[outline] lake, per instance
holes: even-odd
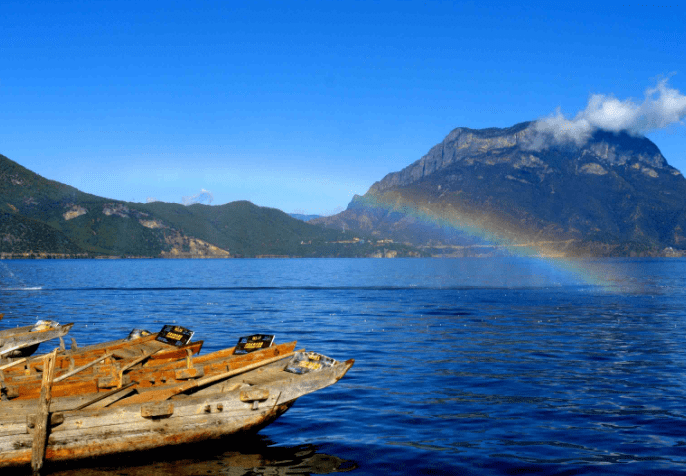
[[[277,343],[298,340],[299,346],[342,360],[355,358],[355,367],[334,386],[301,398],[286,414],[252,438],[216,441],[170,451],[50,468],[59,476],[172,474],[176,475],[321,474],[346,471],[356,475],[553,474],[680,474],[686,471],[686,363],[684,342],[686,323],[686,259],[550,260],[514,257],[510,258],[416,259],[131,260],[0,260],[0,329],[33,323],[39,318],[76,323],[69,335],[81,345],[125,337],[134,326],[156,332],[165,324],[175,323],[195,330],[195,340],[204,340],[203,354],[234,345],[240,336],[258,333],[275,334]]]

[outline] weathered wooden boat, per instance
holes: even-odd
[[[106,377],[94,376],[90,369],[76,369],[60,376],[54,374],[51,389],[53,407],[72,408],[102,398],[103,393],[111,396],[104,404],[110,404],[134,392],[145,392],[156,389],[165,388],[194,379],[209,377],[238,369],[293,352],[297,342],[293,341],[239,356],[226,351],[234,348],[224,350],[201,356],[188,356],[180,361],[163,363],[148,362],[142,367],[135,368],[129,375],[128,370],[123,380],[120,375],[111,376],[122,368],[120,363],[103,365]],[[35,388],[26,388],[27,381],[22,377],[17,378],[10,376],[1,380],[3,387],[3,400],[0,404],[0,420],[18,411],[23,411],[37,404]],[[67,383],[66,391],[59,391],[60,385]],[[40,379],[37,383],[42,386],[43,373],[38,373]],[[85,374],[82,379],[76,378]]]
[[[150,356],[141,360],[140,367],[150,368],[175,363],[171,368],[180,369],[185,365],[189,368],[185,371],[177,370],[177,373],[187,374],[189,379],[203,375],[203,368],[191,370],[192,365],[200,365],[204,367],[208,365],[223,365],[222,361],[227,357],[248,353],[267,348],[272,345],[274,336],[258,335],[241,338],[238,345],[198,357],[203,341],[185,343],[193,333],[187,329],[168,325],[159,333],[152,334],[146,331],[141,334],[139,329],[134,329],[127,338],[83,347],[78,347],[74,341],[70,350],[59,349],[55,365],[58,376],[61,369],[72,371],[76,368],[84,365],[100,363],[108,364],[107,360],[138,359],[145,355]],[[20,376],[29,381],[32,375],[34,380],[41,380],[44,356],[35,356],[19,361],[13,361],[12,365],[0,365],[0,381],[5,377]],[[169,330],[174,331],[178,329],[185,333],[187,338],[181,341],[168,341],[166,333],[161,340],[159,335]],[[246,352],[245,345],[248,339],[259,339],[259,342],[252,342],[250,348]],[[294,349],[295,343],[293,341],[288,352]],[[283,349],[279,347],[275,355]],[[141,380],[136,375],[133,380]],[[135,372],[137,365],[131,369]],[[155,384],[154,379],[151,384]]]
[[[12,408],[0,418],[0,467],[28,466],[33,461],[47,462],[71,460],[150,449],[214,439],[247,431],[256,431],[272,422],[292,406],[299,397],[331,385],[343,377],[355,361],[338,362],[318,354],[299,351],[280,355],[255,362],[247,366],[177,384],[157,386],[128,393],[127,388],[115,389],[112,395],[78,404],[72,399],[61,399],[51,406],[48,398],[49,413],[43,403],[31,400],[22,405],[18,402],[3,402],[0,407],[9,404]]]
[[[63,346],[57,351],[56,369],[74,368],[90,362],[99,357],[103,358],[110,353],[117,359],[139,357],[144,354],[151,354],[149,360],[166,362],[179,359],[187,355],[189,351],[193,354],[199,354],[204,341],[191,342],[178,346],[172,346],[157,340],[159,332],[134,339],[126,338],[82,347],[78,347],[72,339],[72,348],[67,350]],[[30,356],[18,362],[14,359],[13,363],[21,364],[21,366],[14,366],[5,372],[27,374],[31,372],[42,372],[43,359],[44,355]],[[0,362],[0,367],[7,362]]]
[[[296,341],[267,348],[254,352],[236,355],[232,352],[233,348],[201,356],[194,356],[192,347],[188,345],[180,348],[186,348],[185,355],[181,355],[179,360],[171,359],[150,359],[168,349],[162,349],[122,358],[117,358],[117,353],[113,352],[95,358],[81,367],[71,368],[58,368],[55,364],[55,374],[52,387],[52,398],[74,396],[107,392],[114,388],[118,388],[133,382],[131,391],[163,385],[171,385],[197,378],[207,377],[231,370],[237,369],[265,359],[288,353],[294,350]],[[5,400],[28,400],[38,398],[41,391],[43,372],[36,371],[26,374],[22,371],[9,373],[14,367],[5,369],[0,366],[0,383]]]
[[[54,339],[61,338],[66,335],[73,326],[73,323],[61,325],[53,321],[39,321],[33,325],[7,329],[0,331],[0,358],[12,358],[28,356],[32,355],[38,348],[41,343]]]

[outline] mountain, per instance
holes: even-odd
[[[680,172],[669,165],[656,145],[648,139],[627,134],[598,131],[584,144],[556,143],[531,121],[504,128],[475,129],[456,128],[419,160],[373,184],[364,196],[355,196],[345,211],[337,215],[311,221],[337,230],[344,227],[421,246],[435,254],[443,252],[465,254],[490,245],[496,248],[529,247],[540,253],[571,256],[605,256],[679,254],[686,246],[686,181]]]
[[[403,244],[380,244],[340,231],[312,225],[296,219],[279,210],[257,206],[245,201],[216,206],[196,204],[188,206],[157,202],[146,204],[119,201],[84,193],[73,187],[43,178],[0,154],[0,258],[25,257],[168,257],[193,258],[284,256],[318,257],[323,256],[349,257],[387,255],[407,256],[418,252]]]
[[[6,249],[18,254],[30,254],[35,249],[39,253],[54,255],[65,255],[76,256],[83,255],[83,250],[63,233],[41,222],[10,213],[0,212],[0,258]]]

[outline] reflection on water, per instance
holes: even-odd
[[[250,435],[239,438],[230,438],[198,444],[107,458],[101,458],[97,460],[48,466],[44,474],[51,476],[141,476],[159,475],[180,476],[215,475],[235,476],[244,475],[295,475],[326,474],[351,471],[357,468],[357,464],[322,452],[314,445],[282,446],[274,446],[274,442],[263,436],[257,435]],[[18,476],[22,473],[16,472],[8,476]]]

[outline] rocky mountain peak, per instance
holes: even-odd
[[[373,184],[368,193],[375,195],[396,187],[406,186],[454,164],[461,163],[465,166],[480,164],[486,165],[507,164],[516,169],[524,167],[553,170],[559,168],[563,161],[573,165],[579,173],[601,174],[616,166],[631,166],[650,176],[664,172],[673,175],[679,175],[678,171],[669,165],[656,145],[647,138],[634,136],[626,133],[616,133],[599,130],[584,144],[580,146],[574,143],[553,143],[551,137],[537,129],[535,122],[523,122],[508,128],[471,129],[464,127],[457,128],[450,132],[441,143],[436,145],[423,157],[398,172],[388,174],[380,181]]]
[[[535,122],[524,122],[508,128],[471,129],[462,127],[454,129],[425,155],[401,170],[387,175],[372,186],[364,196],[355,196],[344,213],[314,221],[329,227],[363,230],[376,235],[427,247],[443,246],[467,254],[471,246],[481,246],[482,236],[496,237],[495,241],[513,243],[517,246],[542,246],[561,255],[652,255],[661,253],[666,249],[686,250],[686,181],[678,170],[670,166],[656,145],[647,138],[635,135],[597,130],[582,141],[555,142],[553,134]]]

